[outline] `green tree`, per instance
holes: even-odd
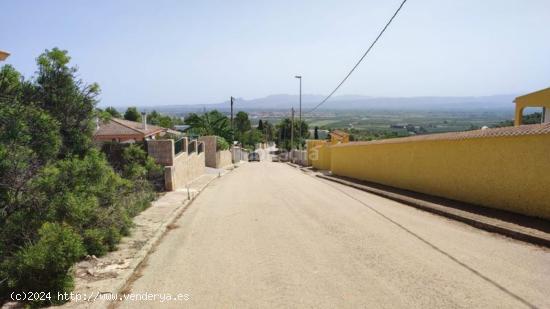
[[[116,108],[112,107],[107,107],[105,110],[105,112],[109,113],[111,116],[117,118],[121,118],[122,116],[118,111]]]
[[[14,292],[39,291],[49,293],[52,298],[50,302],[56,304],[63,303],[57,297],[57,292],[69,292],[73,287],[73,279],[71,275],[68,271],[76,261],[85,254],[85,250],[82,244],[82,239],[73,229],[66,225],[46,222],[41,227],[38,231],[38,240],[34,243],[26,245],[17,253],[13,259],[2,261],[2,269],[7,270],[7,274],[10,279],[7,284]],[[49,301],[35,300],[35,305],[46,305]]]
[[[163,115],[159,113],[155,110],[153,110],[147,117],[147,122],[150,124],[160,126],[166,128],[172,128],[176,125],[181,124],[183,124],[183,122],[180,118],[171,116],[169,115]]]
[[[250,130],[242,134],[242,144],[246,147],[250,149],[254,150],[256,149],[256,145],[262,141],[262,135],[259,130]]]
[[[270,122],[266,121],[265,121],[263,125],[264,125],[266,137],[266,141],[274,141],[275,139],[275,129],[273,125]]]
[[[140,122],[142,121],[141,116],[136,107],[128,107],[124,115],[124,119],[127,120],[131,121]]]
[[[292,146],[291,144],[291,124],[292,122],[290,118],[283,118],[277,126],[277,148],[289,150],[293,148],[297,148],[301,145],[303,146],[305,139],[309,137],[308,125],[303,119],[301,123],[297,120],[294,121],[294,131],[293,133],[294,137]],[[300,137],[300,126],[302,134]]]
[[[247,113],[242,111],[239,111],[236,115],[234,120],[235,124],[235,128],[236,130],[237,136],[240,136],[251,129],[251,124]]]
[[[10,66],[4,66],[0,71],[0,131],[0,226],[3,226],[5,218],[21,208],[32,206],[32,197],[26,194],[30,189],[30,182],[37,174],[39,170],[58,155],[61,144],[61,137],[59,131],[59,123],[47,113],[41,109],[34,106],[33,102],[28,103],[22,101],[24,96],[23,92],[25,88],[35,89],[21,81],[20,75]]]
[[[261,119],[260,118],[257,129],[261,132],[264,130],[264,125]]]
[[[9,291],[40,291],[61,292],[68,291],[72,285],[70,267],[84,254],[102,254],[114,248],[121,237],[129,232],[131,217],[147,206],[155,196],[146,179],[150,174],[148,167],[150,160],[144,159],[141,153],[129,153],[127,170],[119,175],[107,162],[104,155],[94,148],[91,143],[92,133],[91,124],[100,111],[95,109],[95,98],[99,88],[94,84],[87,86],[81,81],[76,79],[76,68],[67,67],[70,59],[65,51],[54,49],[43,54],[38,58],[38,69],[36,77],[26,81],[10,65],[0,68],[0,302],[9,298]],[[145,165],[145,175],[136,165]]]
[[[227,140],[231,139],[231,135],[230,123],[228,117],[216,110],[214,110],[209,112],[202,115],[198,115],[194,113],[188,115],[185,120],[185,124],[190,125],[191,127],[190,131],[195,134],[200,135],[215,135],[220,136]]]
[[[40,107],[50,114],[60,124],[59,128],[62,139],[60,155],[65,156],[74,154],[82,156],[91,146],[91,136],[94,127],[92,122],[97,95],[99,94],[99,86],[94,83],[89,85],[77,78],[77,68],[69,66],[70,58],[67,51],[54,48],[51,50],[47,50],[37,58],[38,69],[36,79],[36,99]]]

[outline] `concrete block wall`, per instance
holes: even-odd
[[[165,166],[164,176],[165,180],[165,187],[167,191],[173,191],[177,189],[186,187],[187,183],[198,177],[204,173],[205,163],[205,152],[199,153],[198,154],[199,146],[205,147],[203,143],[194,141],[195,145],[195,151],[191,153],[184,151],[180,152],[178,155],[174,155],[174,141],[170,139],[164,140],[151,140],[147,142],[148,154],[155,159],[156,162]],[[188,140],[183,139],[187,146],[183,149],[187,149]]]
[[[217,136],[203,136],[198,139],[204,143],[205,151],[205,162],[206,166],[216,168],[216,160]]]
[[[291,158],[292,156],[292,162],[303,166],[307,166],[308,162],[307,153],[309,153],[305,150],[292,150],[291,153],[292,153]]]
[[[154,158],[155,162],[164,166],[168,166],[173,165],[174,161],[174,141],[171,139],[167,139],[163,140],[147,140],[147,147],[148,155]]]
[[[232,165],[232,155],[230,151],[228,150],[224,150],[216,152],[216,168],[223,168]]]
[[[240,147],[234,146],[231,149],[233,163],[237,163],[241,161],[248,161],[248,152]]]
[[[185,188],[189,182],[204,174],[205,164],[205,156],[203,152],[199,154],[195,152],[190,154],[183,152],[176,157],[174,161],[174,165],[165,167],[165,186],[168,191],[173,191],[179,188]]]

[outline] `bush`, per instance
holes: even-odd
[[[105,233],[101,230],[96,228],[92,228],[84,231],[83,239],[85,248],[86,248],[87,254],[91,255],[100,256],[106,254],[110,247],[106,244],[105,237]]]
[[[131,218],[150,205],[155,196],[152,183],[162,176],[163,170],[137,145],[110,148],[111,167],[103,154],[91,146],[95,98],[99,91],[97,84],[87,85],[77,78],[76,68],[66,66],[70,59],[64,50],[54,49],[43,54],[38,58],[37,77],[25,80],[9,66],[0,68],[0,192],[0,304],[9,299],[10,292],[40,291],[52,293],[51,301],[32,305],[44,305],[48,303],[57,303],[57,292],[69,292],[74,282],[69,271],[73,264],[86,253],[100,255],[115,248],[121,237],[128,234],[132,225]]]
[[[226,139],[225,139],[222,137],[218,136],[216,140],[216,151],[227,150],[231,147],[230,146]]]
[[[57,223],[51,223],[47,222],[42,225],[38,232],[39,238],[36,243],[27,245],[20,250],[15,256],[2,263],[2,269],[8,273],[8,288],[14,291],[25,292],[50,292],[51,299],[50,303],[56,304],[62,302],[57,297],[57,292],[69,292],[73,287],[73,279],[69,271],[73,264],[79,260],[86,252],[82,243],[82,238],[69,226]],[[49,302],[35,301],[35,305],[42,305]]]

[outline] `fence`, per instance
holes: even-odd
[[[190,141],[188,146],[188,150],[187,152],[189,155],[195,152],[196,150],[197,141],[195,140],[191,141]]]
[[[174,155],[177,155],[182,152],[186,151],[186,149],[185,148],[187,139],[182,137],[174,142]]]

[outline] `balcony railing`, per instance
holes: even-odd
[[[197,151],[199,155],[201,153],[204,152],[204,142],[198,142],[198,146]]]
[[[186,140],[185,138],[180,138],[180,139],[175,141],[174,144],[174,155],[176,156],[180,153],[185,151],[186,149],[185,150],[186,142],[185,144]]]
[[[190,155],[196,151],[196,146],[197,142],[198,141],[194,140],[190,142],[189,141],[188,154]]]

